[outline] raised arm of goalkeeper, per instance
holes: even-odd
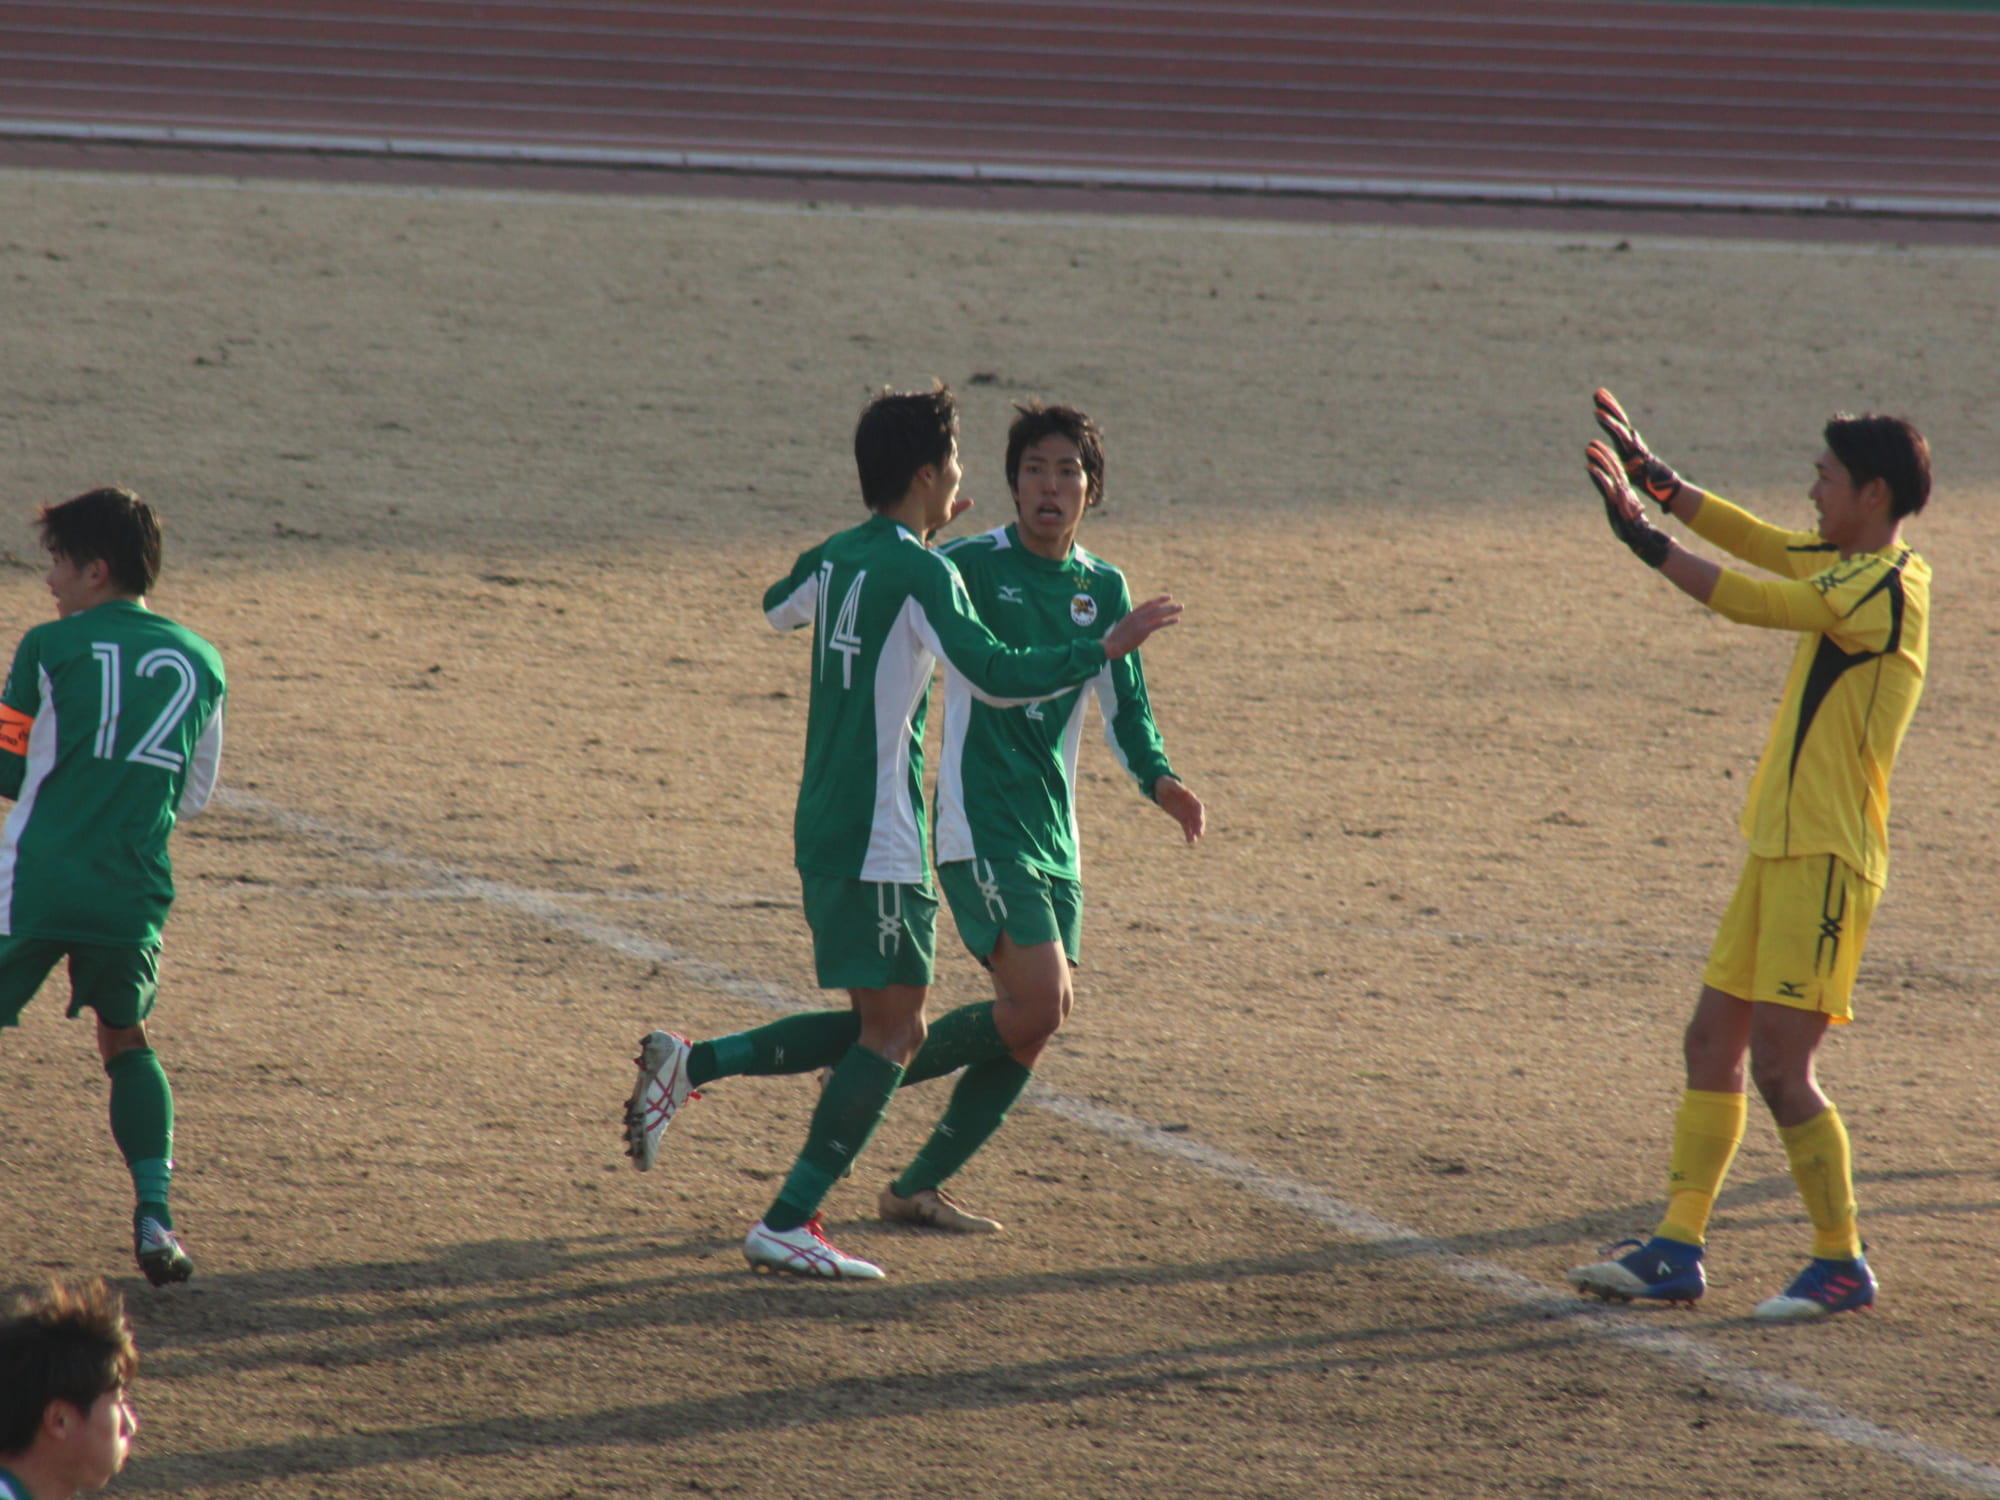
[[[1921,451],[1921,475],[1858,477],[1833,449],[1855,429],[1894,426],[1919,448],[1922,441],[1907,424],[1892,418],[1835,418],[1827,427],[1828,448],[1816,459],[1816,479],[1809,492],[1820,515],[1817,531],[1791,531],[1764,523],[1740,508],[1685,481],[1652,453],[1610,393],[1599,389],[1595,398],[1597,420],[1610,442],[1593,442],[1586,454],[1590,475],[1603,498],[1612,529],[1635,553],[1696,600],[1733,620],[1769,628],[1834,633],[1877,584],[1875,575],[1898,565],[1886,552],[1899,544],[1901,521],[1928,497],[1928,452]],[[1755,580],[1686,551],[1649,523],[1634,484],[1705,539],[1756,566],[1785,576],[1783,581]]]

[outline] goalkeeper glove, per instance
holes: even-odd
[[[1588,472],[1603,498],[1609,523],[1614,533],[1643,562],[1656,569],[1663,565],[1672,547],[1670,538],[1651,524],[1612,450],[1601,441],[1593,441],[1586,450]]]
[[[1628,480],[1643,489],[1665,510],[1671,509],[1671,500],[1684,484],[1675,471],[1648,450],[1642,438],[1612,394],[1601,387],[1594,394],[1596,420],[1610,439]]]

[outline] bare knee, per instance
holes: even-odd
[[[1758,1005],[1750,1043],[1750,1070],[1753,1083],[1780,1126],[1800,1125],[1826,1109],[1827,1101],[1816,1085],[1815,1055],[1828,1023],[1826,1015],[1766,1003]]]
[[[1683,1048],[1684,1062],[1690,1087],[1715,1092],[1741,1092],[1744,1080],[1744,1059],[1741,1051],[1716,1038],[1699,1034],[1691,1027],[1684,1037]]]
[[[1803,1059],[1780,1053],[1770,1053],[1753,1049],[1750,1064],[1751,1080],[1778,1124],[1787,1126],[1804,1123],[1826,1109],[1826,1100],[1817,1087],[1810,1055]]]
[[[996,1028],[1014,1056],[1028,1066],[1066,1021],[1071,1010],[1073,997],[1066,975],[1058,982],[1008,992],[996,1000],[994,1017]]]
[[[1751,1009],[1748,1004],[1705,986],[1683,1038],[1683,1052],[1689,1088],[1711,1092],[1742,1092],[1745,1082],[1745,1055],[1749,1048]]]
[[[921,1048],[927,1033],[924,1007],[928,987],[890,986],[882,989],[850,991],[851,1000],[861,1017],[859,1043],[900,1066],[906,1066]]]
[[[1014,1059],[1032,1069],[1044,1046],[1066,1021],[1073,1003],[1070,967],[1059,943],[1051,942],[1022,948],[1003,935],[989,961],[995,979],[995,1026]]]
[[[111,1060],[122,1053],[147,1046],[148,1040],[143,1023],[127,1027],[110,1027],[99,1018],[96,1029],[96,1041],[101,1060],[107,1067]]]

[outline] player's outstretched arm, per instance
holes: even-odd
[[[1135,607],[1118,621],[1102,638],[1102,644],[1107,660],[1117,660],[1134,652],[1155,632],[1178,623],[1185,607],[1168,595],[1160,595]]]
[[[1155,802],[1178,823],[1188,844],[1197,842],[1205,830],[1205,809],[1199,797],[1176,778],[1162,775],[1154,783],[1152,791]]]
[[[1659,570],[1678,587],[1702,604],[1708,603],[1721,572],[1719,566],[1680,547],[1651,524],[1616,455],[1604,442],[1593,441],[1586,450],[1587,471],[1603,500],[1611,529],[1645,564]]]
[[[1701,492],[1681,479],[1673,469],[1652,453],[1616,399],[1608,389],[1599,388],[1594,394],[1596,420],[1607,436],[1629,482],[1640,487],[1666,511],[1685,521],[1700,504]]]

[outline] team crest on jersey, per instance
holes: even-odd
[[[1096,600],[1088,593],[1080,592],[1071,599],[1069,615],[1075,624],[1087,627],[1097,619],[1098,608]]]

